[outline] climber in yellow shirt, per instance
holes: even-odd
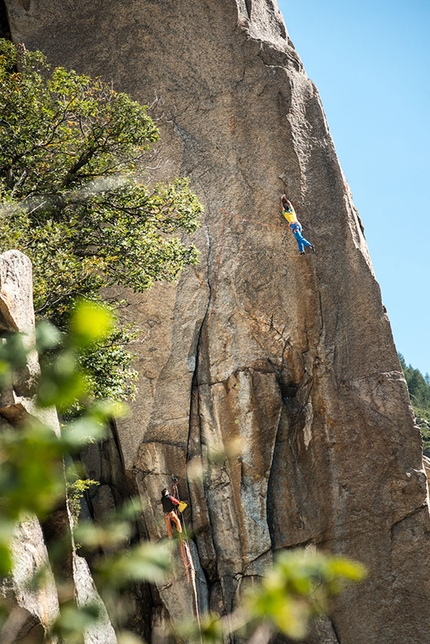
[[[302,232],[302,227],[300,223],[297,219],[296,214],[293,207],[291,203],[287,198],[284,193],[281,197],[281,203],[282,213],[285,218],[288,222],[289,227],[296,239],[298,246],[300,254],[304,254],[304,248],[308,247],[315,252],[315,247],[308,240],[303,237]]]

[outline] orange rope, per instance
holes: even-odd
[[[249,223],[253,225],[266,227],[269,228],[282,229],[286,227],[278,224],[271,224],[258,221],[245,218],[238,215],[230,211],[227,211],[222,208],[219,209],[225,214],[233,217],[239,221]]]

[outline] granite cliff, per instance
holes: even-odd
[[[6,0],[13,39],[44,51],[51,62],[105,78],[140,102],[150,103],[163,133],[156,178],[187,175],[205,207],[205,216],[195,241],[201,252],[200,266],[183,274],[178,285],[157,285],[145,294],[121,293],[129,300],[126,315],[142,332],[134,347],[140,390],[130,418],[117,426],[119,451],[110,462],[109,453],[88,455],[88,475],[104,478],[93,499],[95,508],[114,502],[117,496],[136,489],[143,502],[143,534],[157,540],[164,534],[164,521],[159,499],[161,490],[177,474],[181,495],[190,504],[185,517],[194,534],[192,549],[197,572],[200,609],[228,613],[235,606],[242,588],[270,562],[274,550],[310,544],[365,562],[370,572],[367,581],[339,596],[330,619],[311,642],[341,644],[410,644],[425,641],[429,626],[430,584],[425,564],[429,555],[429,509],[420,435],[414,420],[386,313],[366,245],[363,228],[337,158],[317,89],[307,76],[275,3],[270,0],[187,0],[180,3],[167,0],[68,1],[52,0]],[[174,582],[153,592],[141,620],[153,642],[162,641],[162,627],[194,610],[192,591],[180,569]],[[316,254],[301,256],[279,210],[279,195],[285,191],[292,201],[308,238],[316,245]]]

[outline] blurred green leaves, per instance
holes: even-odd
[[[60,431],[55,408],[67,414],[69,408],[88,396],[88,379],[82,364],[82,355],[96,344],[104,341],[112,331],[113,317],[109,308],[92,301],[77,301],[71,313],[68,328],[62,332],[46,320],[37,325],[35,345],[22,333],[5,333],[0,344],[1,386],[3,396],[14,401],[8,393],[13,390],[15,374],[26,367],[28,356],[36,350],[42,357],[41,367],[33,402],[28,404],[9,423],[3,422],[0,430],[0,576],[11,575],[13,563],[13,539],[18,522],[35,516],[42,521],[69,497],[77,547],[92,555],[95,576],[103,599],[117,617],[117,626],[126,618],[128,607],[119,594],[133,583],[145,581],[162,581],[170,566],[170,550],[166,543],[132,543],[135,522],[142,508],[131,502],[102,525],[78,521],[80,499],[87,489],[99,482],[79,479],[76,474],[69,474],[67,485],[64,463],[89,442],[103,438],[106,425],[112,418],[127,413],[123,403],[107,400],[88,401],[73,419],[63,423]],[[73,584],[56,579],[57,591],[60,602],[60,612],[46,637],[55,635],[68,644],[83,644],[88,630],[95,627],[101,618],[101,600],[96,598],[81,605],[76,602]],[[34,590],[46,579],[43,567],[28,582]],[[57,543],[50,556],[62,560],[64,549],[70,551],[71,545]],[[2,636],[2,625],[8,613],[7,606],[0,601],[0,640]]]
[[[100,605],[94,602],[78,607],[74,601],[63,602],[60,606],[60,613],[52,628],[52,633],[59,637],[60,641],[66,644],[85,644],[86,639],[85,635],[98,621],[101,615],[100,609]]]
[[[16,332],[2,332],[0,339],[0,388],[2,389],[11,384],[13,379],[13,373],[18,369],[22,369],[27,364],[28,348],[26,346],[24,334]]]
[[[67,335],[59,335],[58,330],[47,322],[43,322],[37,336],[45,351],[51,351],[50,359],[42,362],[43,367],[38,389],[37,398],[38,406],[46,408],[54,405],[61,411],[65,411],[78,401],[82,399],[88,390],[88,386],[84,371],[81,365],[81,357],[84,351],[97,343],[102,341],[111,333],[114,326],[114,319],[110,311],[99,303],[85,300],[78,300],[71,313]]]
[[[273,567],[263,579],[261,585],[249,592],[244,603],[247,614],[257,621],[262,620],[269,622],[273,631],[279,631],[293,639],[301,639],[306,635],[310,620],[317,615],[329,613],[329,599],[343,589],[346,582],[363,580],[366,574],[365,569],[362,565],[344,557],[339,557],[322,553],[303,550],[292,550],[279,554]]]
[[[52,429],[34,419],[29,419],[23,428],[10,430],[2,430],[0,438],[0,456],[1,460],[0,475],[0,493],[2,500],[0,508],[0,514],[7,518],[17,520],[27,513],[34,513],[43,519],[52,508],[56,500],[65,493],[62,460],[64,452],[64,446],[61,440],[56,437]]]
[[[149,542],[144,542],[134,547],[128,551],[119,553],[109,558],[109,560],[100,560],[97,568],[96,575],[100,585],[104,587],[108,585],[117,592],[132,582],[144,580],[155,582],[162,582],[170,569],[170,545],[166,542],[161,542],[156,545]]]
[[[0,531],[0,571],[4,574],[10,572],[10,546],[14,523],[29,515],[34,514],[43,520],[55,506],[58,500],[66,496],[63,457],[75,452],[89,441],[100,438],[103,434],[105,425],[115,412],[122,410],[117,404],[98,402],[71,422],[65,425],[61,434],[54,407],[64,412],[86,394],[86,379],[79,360],[80,353],[93,343],[105,337],[111,331],[112,317],[108,310],[95,303],[78,302],[71,316],[69,332],[61,333],[47,321],[37,327],[35,346],[31,345],[22,333],[5,333],[0,344],[1,385],[4,393],[13,389],[14,373],[26,366],[27,357],[35,350],[42,354],[50,352],[50,361],[42,361],[34,402],[22,408],[18,414],[12,417],[11,424],[4,424],[0,432],[0,522],[8,528]],[[50,422],[45,421],[47,411]]]
[[[283,550],[276,557],[274,563],[260,580],[252,579],[252,584],[244,592],[240,604],[230,615],[221,617],[217,614],[208,614],[203,616],[199,625],[194,621],[187,620],[177,628],[178,632],[186,641],[207,644],[221,644],[234,634],[238,634],[240,641],[248,641],[257,644],[269,644],[278,632],[293,640],[303,640],[308,633],[313,619],[330,613],[330,599],[343,590],[348,583],[359,582],[365,578],[366,572],[364,566],[345,557],[331,555],[310,549]]]
[[[70,334],[69,338],[71,343],[82,348],[103,340],[113,331],[114,325],[114,320],[112,314],[108,311],[106,307],[96,302],[87,300],[79,300],[76,305],[73,311],[69,326]]]
[[[49,355],[49,361],[43,360],[35,398],[36,404],[16,426],[4,424],[0,437],[0,575],[10,574],[12,565],[11,543],[16,522],[34,514],[42,521],[67,494],[64,461],[89,442],[102,438],[106,424],[113,415],[125,413],[122,405],[111,401],[96,401],[83,407],[75,418],[64,423],[60,434],[55,426],[41,420],[55,406],[66,412],[69,406],[76,405],[77,399],[87,396],[87,380],[80,359],[82,354],[112,333],[112,313],[95,302],[80,301],[73,307],[67,332],[61,332],[46,321],[37,326],[36,346],[30,346],[22,334],[6,334],[0,346],[4,390],[13,386],[13,372],[25,367],[27,355],[34,350]],[[200,622],[187,620],[176,631],[188,641],[220,644],[234,633],[265,644],[278,632],[298,641],[305,637],[312,619],[330,611],[330,599],[343,590],[345,584],[362,580],[366,576],[364,567],[348,559],[309,550],[282,551],[264,577],[245,591],[241,605],[229,616],[203,615]],[[121,596],[130,586],[143,581],[157,583],[164,581],[171,568],[171,542],[134,542],[134,526],[142,508],[131,502],[99,525],[86,521],[77,521],[80,496],[97,481],[81,480],[74,474],[74,482],[68,484],[74,519],[74,538],[78,550],[91,555],[93,575],[102,598],[119,629],[128,616],[127,595]],[[73,598],[73,589],[67,584],[57,589],[61,600],[60,613],[51,631],[61,636],[67,644],[83,644],[86,632],[100,620],[100,602],[88,602],[80,607]],[[137,637],[125,632],[123,640],[137,642]]]

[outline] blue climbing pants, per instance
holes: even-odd
[[[300,253],[304,252],[304,248],[307,247],[311,247],[312,245],[309,241],[302,236],[301,231],[297,230],[292,232],[295,237],[298,245],[298,248]]]

